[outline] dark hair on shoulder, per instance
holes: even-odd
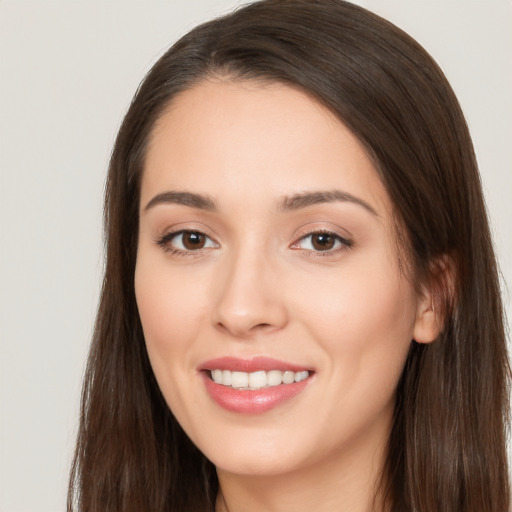
[[[458,101],[439,67],[420,45],[394,25],[360,7],[341,0],[263,0],[195,28],[171,47],[152,68],[139,88],[121,126],[111,158],[105,200],[106,268],[98,314],[84,382],[80,425],[68,496],[68,512],[213,511],[218,483],[213,465],[193,446],[172,415],[159,390],[149,363],[135,299],[133,283],[137,248],[140,182],[148,140],[156,122],[176,95],[211,77],[284,83],[303,90],[334,113],[361,141],[374,163],[394,205],[398,233],[410,261],[406,269],[419,286],[434,290],[436,308],[444,317],[444,329],[436,342],[427,345],[413,342],[398,387],[394,419],[382,483],[390,510],[416,512],[505,512],[510,506],[505,440],[508,417],[509,370],[498,275],[477,166],[470,135]]]

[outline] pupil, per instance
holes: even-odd
[[[192,250],[202,248],[205,242],[205,238],[202,234],[194,232],[190,232],[184,234],[183,241],[183,245],[188,249]]]
[[[334,244],[334,239],[331,235],[325,234],[318,234],[313,237],[312,243],[315,249],[322,251],[328,250],[333,248]]]

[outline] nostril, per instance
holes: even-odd
[[[269,323],[258,323],[254,325],[246,324],[239,322],[238,323],[232,322],[231,323],[217,322],[217,328],[223,332],[242,338],[246,338],[258,333],[264,333],[272,331],[278,327],[273,325]]]
[[[271,328],[271,324],[267,323],[262,323],[255,325],[252,329],[252,330],[256,330],[261,329]]]

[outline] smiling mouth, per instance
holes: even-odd
[[[305,370],[296,372],[288,370],[288,371],[273,370],[267,371],[256,371],[251,373],[218,369],[213,369],[206,372],[209,377],[217,384],[231,388],[241,390],[259,390],[272,387],[300,382],[307,379],[312,372]]]

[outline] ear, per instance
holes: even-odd
[[[430,293],[426,294],[423,293],[418,303],[413,333],[413,339],[419,343],[430,343],[436,340],[440,333],[443,326],[440,321],[439,313],[437,312]]]
[[[454,265],[453,259],[449,255],[445,255],[436,258],[430,263],[428,273],[421,288],[416,315],[413,333],[414,340],[419,343],[430,343],[436,340],[442,331],[445,325],[445,321],[454,301],[455,282]]]

